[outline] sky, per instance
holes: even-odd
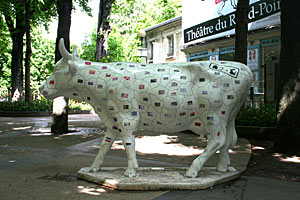
[[[92,13],[93,17],[89,17],[86,13],[82,12],[81,11],[78,5],[75,5],[76,8],[76,12],[73,11],[71,17],[70,41],[72,45],[74,44],[78,46],[81,46],[81,44],[84,40],[86,35],[90,34],[94,29],[97,25],[98,11],[98,6],[99,0],[90,0],[89,5],[92,9]],[[53,20],[49,27],[49,32],[43,31],[43,36],[54,41],[56,40],[57,28],[57,24],[58,24],[57,20]]]

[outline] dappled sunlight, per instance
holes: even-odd
[[[265,150],[265,148],[264,147],[256,146],[252,146],[252,150]]]
[[[42,128],[46,128],[48,126],[48,122],[46,121],[39,121],[37,122],[33,122],[35,123],[35,127]]]
[[[234,151],[230,149],[227,151],[231,154],[237,154],[237,151]],[[218,154],[220,153],[220,150],[219,150],[215,153]]]
[[[172,156],[174,155],[179,156],[190,156],[197,155],[201,154],[204,150],[205,149],[199,149],[198,147],[194,146],[186,146],[180,143],[176,143],[178,138],[177,136],[159,135],[161,136],[145,136],[136,138],[135,141],[136,147],[135,147],[137,152],[144,154],[164,154]],[[112,149],[124,149],[124,147],[121,141],[117,141],[112,145]]]
[[[106,180],[105,180],[104,184],[102,185],[104,185],[108,188],[117,188],[117,186],[119,182],[119,180],[113,179],[108,179]]]
[[[87,186],[87,187],[82,186],[78,186],[77,189],[78,192],[83,194],[87,194],[95,196],[100,196],[102,192],[103,193],[107,192],[107,190],[103,188],[96,188]]]
[[[32,126],[25,126],[27,127],[21,127],[13,128],[11,129],[15,131],[20,130],[26,130],[32,128]]]
[[[285,156],[282,154],[278,153],[274,153],[273,156],[279,159],[280,161],[284,162],[295,163],[299,163],[300,165],[300,157],[296,156],[293,156],[289,157]]]
[[[53,134],[51,133],[32,133],[34,134],[31,134],[29,135],[34,137],[37,136],[50,136]]]

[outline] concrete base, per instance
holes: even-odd
[[[113,189],[124,190],[188,190],[205,189],[240,177],[242,171],[238,171],[231,166],[228,171],[224,173],[216,171],[216,167],[206,167],[199,172],[197,178],[189,178],[185,177],[185,173],[188,168],[184,167],[168,167],[164,168],[152,167],[140,167],[137,171],[138,177],[130,178],[122,176],[125,171],[126,167],[104,167],[98,172],[88,172],[88,167],[78,170],[78,177],[82,179],[100,184],[104,186],[109,187]]]

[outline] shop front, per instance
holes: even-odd
[[[235,34],[234,30],[235,8],[237,0],[209,0],[205,1],[187,0],[183,0],[183,15],[182,19],[183,33],[184,38],[182,51],[187,55],[187,61],[223,60],[230,61],[234,61],[235,43]],[[258,107],[260,103],[275,104],[275,93],[276,69],[279,63],[280,47],[280,0],[250,0],[248,18],[249,22],[247,64],[253,74],[253,79],[252,90],[254,95],[252,100]],[[205,12],[208,10],[215,11],[210,13]],[[203,17],[200,13],[206,14]],[[196,11],[194,8],[198,8]]]

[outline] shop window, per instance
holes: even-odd
[[[193,58],[188,61],[207,61],[208,59],[208,57],[200,57],[198,58]]]
[[[264,63],[264,69],[265,89],[265,103],[268,104],[275,104],[276,96],[275,96],[276,76],[276,70],[278,69],[280,58],[280,45],[275,45],[273,46],[267,46],[262,48],[263,59]]]
[[[219,58],[221,59],[219,60],[230,61],[234,61],[234,52],[230,52],[232,53],[227,53],[221,54]]]
[[[203,52],[191,53],[188,58],[188,62],[193,61],[207,61],[208,59],[208,51],[201,51]]]
[[[225,47],[220,49],[220,53],[219,60],[230,61],[234,61],[235,50],[235,46],[228,46],[230,47]]]

